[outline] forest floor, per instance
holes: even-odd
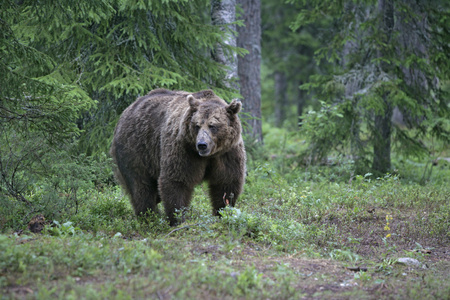
[[[125,237],[112,237],[78,232],[77,236],[63,235],[58,237],[36,234],[7,237],[12,241],[9,247],[18,247],[25,245],[28,253],[16,252],[22,258],[16,271],[3,270],[3,299],[28,298],[32,299],[69,298],[142,299],[146,298],[165,299],[238,299],[242,298],[279,299],[448,299],[450,295],[450,250],[447,237],[442,237],[446,242],[435,240],[420,240],[427,248],[414,247],[407,243],[398,242],[390,248],[376,241],[375,237],[384,234],[381,220],[374,211],[372,220],[361,219],[351,228],[345,225],[337,227],[343,242],[339,248],[348,250],[330,251],[330,258],[312,258],[314,252],[306,253],[300,249],[293,253],[275,252],[271,245],[244,240],[205,238],[204,228],[197,225],[181,225],[178,230],[152,240],[143,236]],[[392,229],[397,227],[412,214],[406,213],[392,222]],[[401,264],[396,260],[400,257],[413,258],[412,265]],[[403,237],[398,233],[396,240],[401,241]],[[420,236],[422,232],[408,232]],[[99,252],[99,248],[109,249]],[[354,240],[358,240],[359,244],[355,245]]]
[[[358,177],[351,183],[293,181],[269,170],[260,168],[249,174],[246,190],[236,208],[226,208],[221,219],[211,216],[206,187],[201,185],[196,191],[191,207],[185,214],[185,222],[176,227],[169,227],[162,215],[154,215],[145,222],[135,218],[127,199],[118,187],[109,187],[81,195],[76,214],[62,215],[60,222],[55,222],[47,216],[33,218],[38,223],[38,233],[31,233],[32,226],[22,230],[4,228],[0,237],[0,287],[1,299],[294,299],[450,299],[450,190],[447,184],[423,185],[402,182],[393,176],[369,181],[368,177]]]

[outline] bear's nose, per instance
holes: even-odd
[[[197,149],[200,150],[206,150],[208,146],[205,142],[199,142],[197,145]]]

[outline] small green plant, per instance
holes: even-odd
[[[53,225],[46,225],[44,228],[44,233],[54,236],[70,235],[72,236],[76,234],[77,232],[81,232],[80,228],[72,226],[73,223],[69,221],[62,224],[61,224],[57,221],[53,221]]]
[[[397,259],[388,258],[384,258],[379,264],[377,264],[375,271],[378,272],[384,272],[385,275],[388,275],[392,273],[393,267],[397,261]]]
[[[428,254],[431,253],[431,249],[427,248],[425,248],[420,244],[416,242],[416,246],[411,250],[403,250],[403,251],[406,255],[407,256],[411,258],[422,260],[426,257],[430,255]]]
[[[248,294],[251,290],[258,289],[260,289],[262,285],[262,274],[259,273],[255,268],[256,267],[249,267],[251,268],[247,268],[241,273],[237,276],[237,285],[238,293],[244,294],[244,295]]]
[[[250,237],[256,237],[259,233],[259,221],[254,215],[243,212],[239,209],[232,207],[228,206],[220,211],[221,217],[222,215],[221,223],[226,225],[229,233],[234,235],[236,238],[241,236],[246,235]]]
[[[329,254],[330,258],[334,259],[332,260],[346,261],[352,263],[354,263],[360,260],[360,256],[358,254],[354,253],[349,250],[333,249]]]
[[[361,281],[363,283],[368,283],[372,281],[372,276],[367,272],[362,271],[355,273],[354,278],[357,280]]]

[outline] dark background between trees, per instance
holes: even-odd
[[[449,30],[450,14],[448,1],[294,1],[255,0],[219,1],[113,1],[19,1],[5,0],[0,2],[0,197],[28,203],[27,195],[38,187],[44,191],[46,206],[63,193],[76,200],[76,192],[85,182],[107,180],[110,169],[107,154],[114,127],[122,111],[139,96],[159,87],[192,91],[209,88],[228,101],[237,97],[243,101],[246,145],[250,154],[268,158],[265,134],[280,126],[291,136],[302,137],[307,145],[292,152],[297,165],[321,163],[331,155],[346,157],[352,161],[353,174],[392,172],[391,152],[409,156],[433,156],[436,149],[427,144],[427,140],[439,141],[447,148],[449,140],[449,109],[450,35]]]

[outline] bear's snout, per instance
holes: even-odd
[[[200,156],[207,156],[211,154],[214,142],[213,144],[211,137],[206,130],[200,130],[197,137],[196,148]]]
[[[203,141],[198,141],[196,145],[197,150],[199,155],[202,156],[207,156],[211,154],[211,148],[209,144],[207,142]]]

